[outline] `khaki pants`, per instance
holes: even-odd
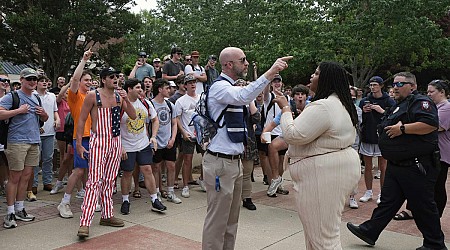
[[[207,192],[207,213],[204,224],[202,239],[202,249],[209,249],[213,250],[226,249],[234,249],[236,238],[238,223],[240,209],[242,186],[242,164],[240,159],[230,159],[220,158],[206,153],[203,159],[204,180]],[[215,186],[216,182],[216,176],[219,176],[220,182],[220,190],[217,192]]]
[[[251,198],[252,188],[251,178],[251,174],[253,169],[253,165],[254,161],[252,160],[242,160],[243,168],[243,178],[242,191],[242,195],[241,200],[243,200],[246,198]]]

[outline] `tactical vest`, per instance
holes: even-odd
[[[247,138],[246,117],[248,113],[245,105],[234,105],[228,104],[225,111],[222,125],[220,127],[226,126],[226,128],[229,139],[234,143],[242,143],[247,144]],[[221,76],[219,76],[215,81],[227,80],[232,86],[232,83],[228,79]],[[220,121],[217,122],[220,124]]]

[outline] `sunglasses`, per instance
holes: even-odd
[[[192,61],[192,59],[185,59],[185,61]]]
[[[182,55],[184,54],[182,52],[178,52],[175,54]]]
[[[237,61],[241,62],[243,65],[246,61],[246,57],[244,57],[237,60]],[[234,61],[229,61],[232,62],[236,62]]]
[[[119,75],[117,74],[110,74],[112,75],[108,75],[108,76],[110,79],[119,78]]]
[[[0,78],[0,82],[8,83],[9,85],[10,81],[10,80],[5,78]]]
[[[28,81],[36,81],[39,79],[36,77],[26,77],[24,78]]]
[[[413,84],[410,82],[393,82],[392,85],[394,87],[399,87],[399,88],[404,86],[406,84]]]

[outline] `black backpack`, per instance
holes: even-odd
[[[69,112],[65,118],[64,131],[64,138],[65,142],[71,144],[73,141],[74,123],[73,117],[72,116],[70,112]]]
[[[13,117],[10,118],[5,120],[0,120],[0,144],[4,145],[5,150],[7,147],[7,142],[9,127],[9,125]],[[12,106],[10,110],[13,110],[18,108],[20,103],[20,100],[17,92],[16,91],[12,91],[11,93],[12,97]]]

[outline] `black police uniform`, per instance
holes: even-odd
[[[373,212],[371,219],[358,226],[363,234],[375,242],[382,231],[392,219],[406,199],[410,207],[417,226],[424,238],[423,246],[433,249],[446,249],[444,242],[444,236],[440,224],[440,220],[436,204],[433,198],[435,184],[438,174],[433,162],[433,153],[437,147],[437,131],[424,135],[415,135],[403,134],[391,139],[387,136],[384,127],[396,124],[400,121],[404,124],[422,122],[437,128],[439,124],[437,108],[433,102],[426,96],[412,94],[399,103],[387,110],[379,129],[380,140],[379,144],[383,157],[388,160],[384,183],[382,190],[381,202]]]

